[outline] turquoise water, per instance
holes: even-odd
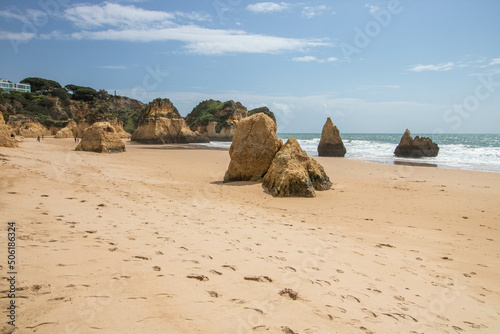
[[[440,150],[438,156],[434,158],[425,158],[415,159],[394,157],[393,153],[401,138],[402,134],[360,134],[340,133],[347,151],[345,158],[390,164],[401,162],[414,162],[431,164],[443,168],[450,168],[500,172],[500,134],[438,134],[412,133],[413,136],[429,137],[440,146]],[[320,134],[306,134],[302,133],[288,134],[284,133],[277,136],[285,141],[292,136],[297,139],[303,149],[311,156],[318,156],[317,149],[320,139]],[[229,149],[231,143],[223,142],[213,142],[207,145],[214,147],[220,147]]]

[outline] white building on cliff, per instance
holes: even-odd
[[[4,79],[0,79],[0,88],[7,92],[13,91],[26,92],[31,92],[31,88],[30,84],[16,83],[12,83],[11,81]]]

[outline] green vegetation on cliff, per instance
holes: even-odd
[[[39,93],[49,92],[53,90],[58,88],[62,88],[60,84],[58,82],[51,80],[35,77],[30,77],[22,80],[21,83],[23,83],[30,84],[32,92]]]
[[[186,121],[189,126],[197,126],[201,125],[205,126],[209,124],[210,122],[214,121],[218,121],[215,116],[219,111],[223,109],[224,105],[221,101],[211,100],[207,100],[198,104],[186,117]]]
[[[249,111],[247,116],[251,116],[258,113],[263,113],[271,118],[275,123],[277,122],[275,117],[274,113],[269,110],[269,108],[265,107],[261,107]]]
[[[236,103],[232,100],[224,102],[210,99],[212,100],[207,100],[200,103],[186,116],[186,123],[192,128],[200,126],[205,126],[214,121],[217,122],[215,129],[218,134],[223,127],[227,125],[228,120],[233,114],[239,110],[243,110],[246,114],[246,109],[240,103]]]
[[[141,102],[125,97],[109,95],[105,90],[96,90],[92,88],[74,85],[66,85],[64,89],[58,82],[41,78],[32,77],[21,80],[21,82],[31,84],[32,93],[24,93],[15,91],[9,92],[0,91],[0,110],[6,120],[12,115],[23,115],[35,120],[48,127],[52,126],[63,127],[70,118],[76,121],[84,121],[90,124],[99,121],[110,120],[116,118],[123,122],[125,131],[131,133],[137,128],[137,124],[140,113],[144,106]]]

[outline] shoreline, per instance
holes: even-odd
[[[471,169],[460,167],[439,166],[439,163],[427,162],[424,159],[395,157],[389,162],[368,160],[366,159],[347,157],[342,158],[328,157],[330,159],[343,159],[355,161],[361,161],[378,164],[389,165],[396,165],[420,167],[429,167],[442,169],[459,170],[475,171],[479,172],[500,173],[500,171],[496,171],[475,169]],[[177,150],[187,149],[190,150],[208,150],[229,151],[229,148],[223,147],[211,146],[197,143],[177,144],[143,144],[131,141],[127,141],[128,144],[135,147],[139,146],[143,149],[154,149]],[[309,156],[316,159],[321,158],[317,154],[313,155],[308,153]],[[223,142],[228,144],[231,142]]]

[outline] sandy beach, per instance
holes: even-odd
[[[4,278],[1,283],[2,333],[384,333],[500,333],[500,173],[442,169],[430,167],[379,164],[336,158],[317,158],[333,182],[332,190],[317,193],[317,198],[274,198],[265,192],[260,183],[240,182],[223,184],[222,179],[229,163],[229,153],[222,150],[185,149],[181,146],[141,145],[128,141],[123,154],[102,154],[74,151],[74,140],[46,138],[40,143],[26,138],[17,149],[0,148],[0,207],[3,231],[0,241],[2,277],[7,277],[7,222],[16,223],[17,289],[16,329],[7,324],[8,282]]]

